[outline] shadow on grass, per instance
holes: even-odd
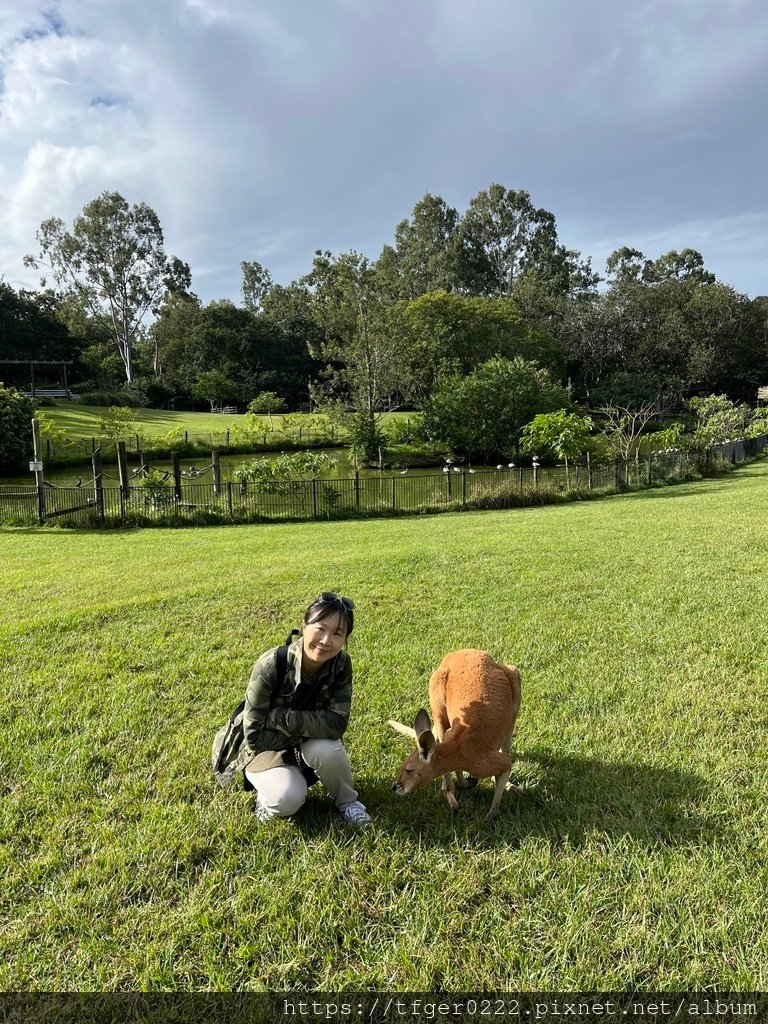
[[[473,790],[458,792],[460,812],[452,817],[437,781],[409,797],[397,798],[391,790],[391,782],[359,778],[361,798],[371,811],[377,832],[418,833],[419,840],[447,846],[459,835],[470,837],[479,848],[516,847],[533,837],[561,845],[565,840],[573,847],[596,844],[602,836],[611,842],[626,837],[653,847],[698,844],[723,839],[724,815],[709,816],[702,810],[710,791],[701,777],[674,769],[631,763],[612,763],[572,756],[556,756],[544,751],[531,751],[515,756],[512,777],[523,793],[505,792],[497,820],[487,825],[484,820],[493,795],[493,779],[484,780]],[[304,834],[317,835],[328,832],[330,808],[314,796],[323,790],[313,789],[307,804],[295,821]]]

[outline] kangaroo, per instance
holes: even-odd
[[[509,781],[511,766],[510,750],[521,701],[521,682],[518,668],[496,663],[486,651],[465,649],[447,654],[431,677],[429,683],[429,698],[434,727],[424,709],[418,711],[413,729],[391,719],[387,723],[395,730],[416,740],[416,749],[404,761],[392,788],[398,796],[405,796],[442,775],[442,789],[453,814],[458,810],[452,771],[460,788],[472,788],[478,779],[494,775],[496,783],[493,799],[485,821],[490,822],[497,816],[505,787],[514,788]],[[469,779],[464,779],[464,770],[471,774]]]

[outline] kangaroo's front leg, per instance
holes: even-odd
[[[455,788],[451,772],[442,775],[441,789],[447,800],[452,814],[458,812],[458,804],[455,793]]]

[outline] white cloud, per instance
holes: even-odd
[[[768,12],[755,0],[651,0],[628,6],[604,0],[543,0],[535,6],[516,0],[433,0],[416,5],[408,0],[291,0],[172,0],[106,4],[97,0],[3,0],[0,16],[0,199],[7,213],[0,235],[0,275],[17,284],[24,278],[21,256],[31,249],[41,219],[56,214],[69,223],[87,201],[106,188],[156,208],[170,250],[189,262],[201,297],[238,296],[241,259],[261,259],[281,281],[306,271],[315,248],[357,248],[373,256],[424,192],[439,193],[459,208],[493,181],[528,190],[564,224],[584,225],[566,244],[614,237],[619,245],[672,226],[722,225],[740,217],[755,224],[753,233],[729,244],[722,229],[713,235],[712,253],[765,238],[763,173],[767,144],[759,130],[765,89],[764,53]]]

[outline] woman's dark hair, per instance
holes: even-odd
[[[334,592],[324,592],[311,603],[304,614],[304,623],[309,624],[319,620],[334,612],[342,615],[346,623],[348,636],[352,633],[354,626],[354,602],[350,599]]]

